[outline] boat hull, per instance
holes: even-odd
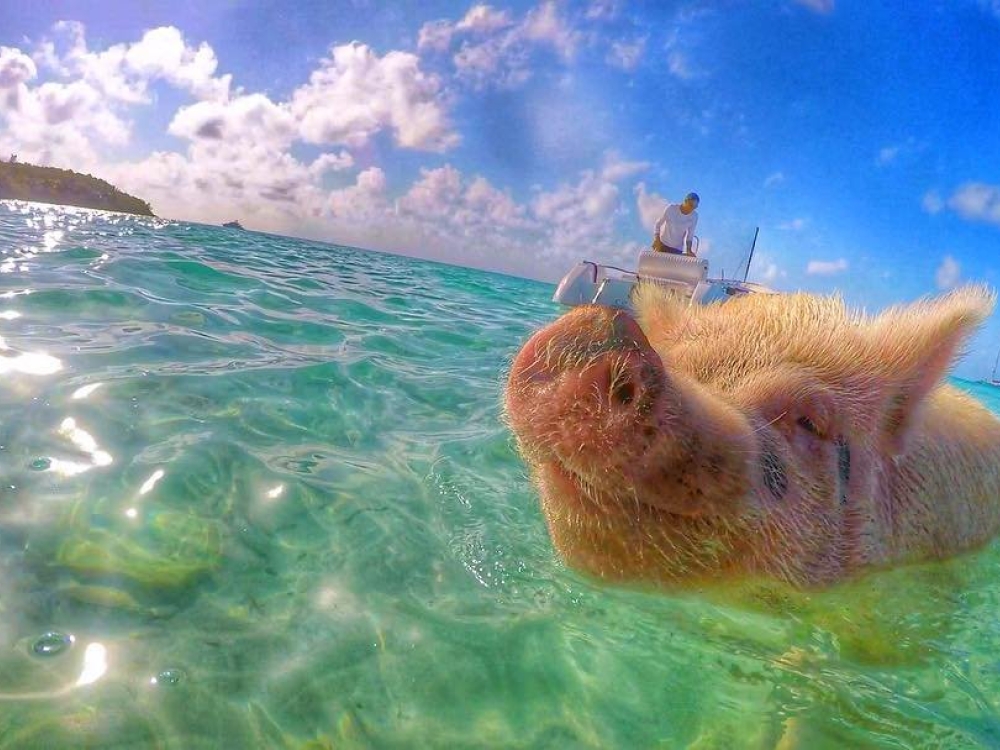
[[[589,261],[582,261],[572,268],[559,283],[553,297],[555,302],[568,306],[594,304],[625,309],[632,307],[632,294],[638,283],[654,283],[674,291],[696,304],[724,302],[736,296],[753,293],[771,293],[766,287],[748,282],[731,279],[708,279],[708,261],[692,257],[642,252],[635,271],[630,271]]]

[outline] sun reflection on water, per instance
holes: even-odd
[[[107,656],[107,648],[102,644],[98,642],[92,642],[86,647],[83,660],[83,668],[80,675],[75,684],[76,687],[92,684],[104,676],[108,669]]]
[[[81,672],[75,681],[49,691],[0,693],[0,702],[49,700],[67,695],[77,688],[94,684],[108,673],[108,648],[100,642],[91,642],[86,647],[83,655]],[[60,652],[67,646],[72,646],[76,639],[73,635],[62,636],[58,648],[53,647],[51,653],[35,649],[35,653],[49,657]],[[49,634],[47,636],[60,634]]]
[[[59,245],[65,235],[64,230],[49,230],[43,236],[42,243],[44,252],[51,252]]]
[[[0,375],[11,373],[17,373],[31,375],[50,375],[62,369],[62,363],[58,358],[41,352],[15,352],[0,335],[0,352],[6,352],[0,355]],[[21,312],[11,309],[0,312],[0,319],[13,320],[21,317]],[[28,294],[29,290],[22,292],[7,292],[0,296],[9,297],[22,293]],[[3,272],[2,264],[0,264],[0,272]]]
[[[74,400],[79,400],[88,398],[91,395],[103,385],[103,383],[99,382],[97,383],[89,384],[81,387],[74,391],[71,397]]]
[[[154,488],[158,481],[166,475],[163,469],[156,469],[139,489],[139,495],[144,495],[150,492]]]
[[[15,354],[0,354],[0,375],[11,373],[34,375],[50,375],[62,369],[62,363],[58,358],[41,352],[23,352]],[[6,352],[11,350],[4,339],[0,336],[0,351]]]
[[[58,434],[69,439],[78,450],[89,456],[91,463],[60,459],[52,459],[50,469],[67,477],[74,476],[94,468],[110,465],[113,461],[111,454],[99,448],[95,439],[89,432],[77,426],[75,418],[67,417],[60,425]]]
[[[21,249],[17,249],[14,256],[5,258],[0,264],[0,273],[27,272],[29,268],[27,264],[19,261],[29,259],[36,254],[29,250]]]

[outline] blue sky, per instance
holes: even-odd
[[[665,200],[700,192],[700,245],[714,272],[734,271],[760,226],[752,278],[785,289],[842,293],[851,304],[877,309],[974,280],[1000,287],[1000,2],[994,0],[905,3],[847,3],[840,0],[776,0],[772,2],[617,2],[613,0],[496,3],[266,2],[28,2],[0,0],[0,154],[97,174],[150,201],[160,216],[216,223],[237,218],[250,227],[553,280],[580,257],[631,266]],[[958,372],[967,377],[985,377],[1000,346],[1000,316],[995,315]]]

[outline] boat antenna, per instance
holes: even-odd
[[[751,264],[755,246],[759,232],[759,226],[755,227],[755,231],[754,236],[749,255],[746,268],[745,270],[743,282],[746,282]]]

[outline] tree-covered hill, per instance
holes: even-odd
[[[123,192],[104,180],[63,169],[0,161],[0,199],[13,199],[51,203],[153,216],[150,205],[146,202]]]

